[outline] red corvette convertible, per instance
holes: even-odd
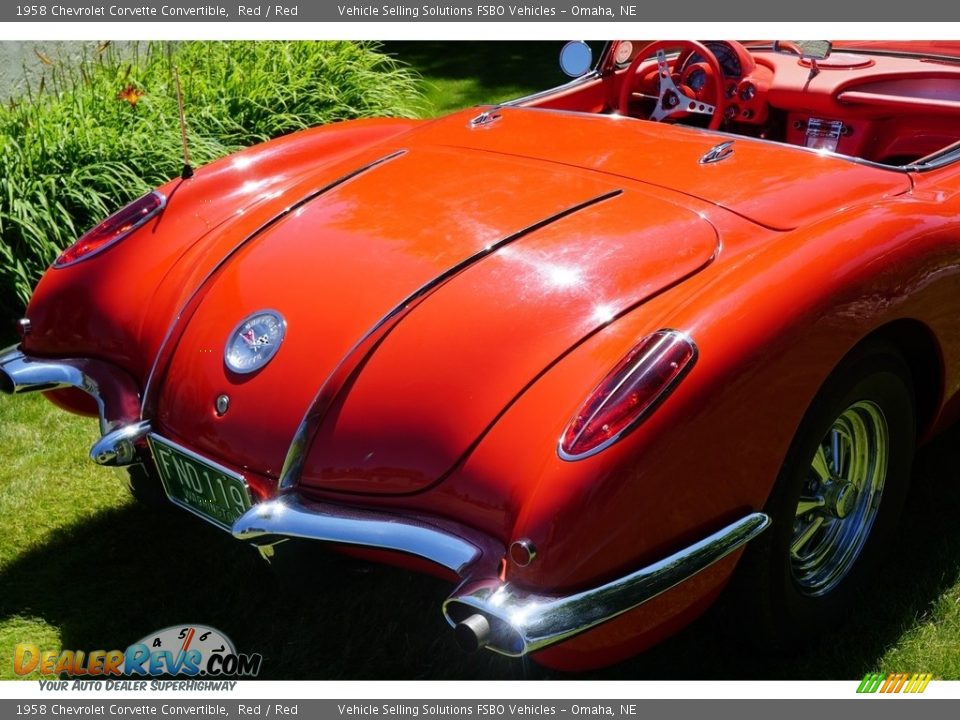
[[[608,44],[591,70],[585,45],[568,44],[561,61],[576,79],[558,88],[502,105],[472,109],[433,121],[356,121],[300,132],[238,153],[168,183],[105,220],[64,251],[37,286],[15,346],[0,354],[0,385],[7,394],[40,391],[68,411],[99,416],[102,436],[90,452],[95,463],[129,467],[133,492],[144,501],[173,503],[273,556],[300,540],[322,542],[446,577],[456,584],[442,610],[462,644],[571,669],[611,663],[654,643],[701,613],[728,585],[759,632],[778,640],[808,635],[839,617],[892,540],[908,484],[914,447],[957,417],[960,395],[960,44],[828,44],[622,41]]]

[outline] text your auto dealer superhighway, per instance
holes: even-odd
[[[210,5],[183,7],[177,7],[165,5],[159,7],[143,6],[126,7],[115,5],[90,5],[73,7],[54,4],[49,7],[51,16],[67,18],[76,17],[122,17],[137,18],[160,17],[228,17],[228,10],[223,6]]]

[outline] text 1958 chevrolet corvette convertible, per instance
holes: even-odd
[[[0,384],[7,393],[41,391],[66,410],[100,416],[102,437],[90,451],[96,463],[129,467],[137,496],[153,492],[272,554],[293,537],[323,542],[447,577],[458,583],[442,609],[461,643],[570,669],[608,663],[641,650],[694,618],[731,582],[759,633],[782,639],[823,627],[840,614],[892,538],[907,489],[914,446],[957,417],[960,356],[960,44],[827,45],[622,41],[608,44],[594,68],[559,88],[503,105],[469,110],[433,121],[355,121],[296,133],[220,160],[133,202],[67,248],[40,282],[20,326],[21,342],[0,356]],[[572,43],[563,52],[564,65],[577,66],[585,47]]]

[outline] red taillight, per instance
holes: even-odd
[[[564,460],[577,460],[599,452],[615,442],[635,426],[664,399],[684,374],[690,370],[697,357],[697,347],[687,335],[674,330],[661,330],[645,338],[616,366],[590,395],[569,424],[561,439],[559,453]]]
[[[165,207],[166,199],[163,194],[153,191],[137,199],[82,235],[75,243],[61,253],[54,263],[54,267],[63,267],[74,263],[98,253],[129,234],[148,221]]]

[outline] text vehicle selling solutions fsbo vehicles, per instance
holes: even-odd
[[[841,614],[891,542],[907,489],[914,446],[957,418],[960,349],[960,43],[620,42],[608,43],[595,64],[584,44],[567,44],[560,61],[575,80],[541,94],[426,121],[365,119],[308,130],[244,150],[146,194],[84,235],[61,255],[39,283],[20,326],[21,341],[0,355],[0,384],[7,393],[41,391],[66,410],[99,416],[102,437],[90,451],[96,463],[128,467],[138,497],[160,496],[271,554],[302,539],[355,549],[454,581],[442,610],[461,643],[566,669],[615,662],[650,645],[700,614],[729,585],[757,629],[774,638],[804,637]]]

